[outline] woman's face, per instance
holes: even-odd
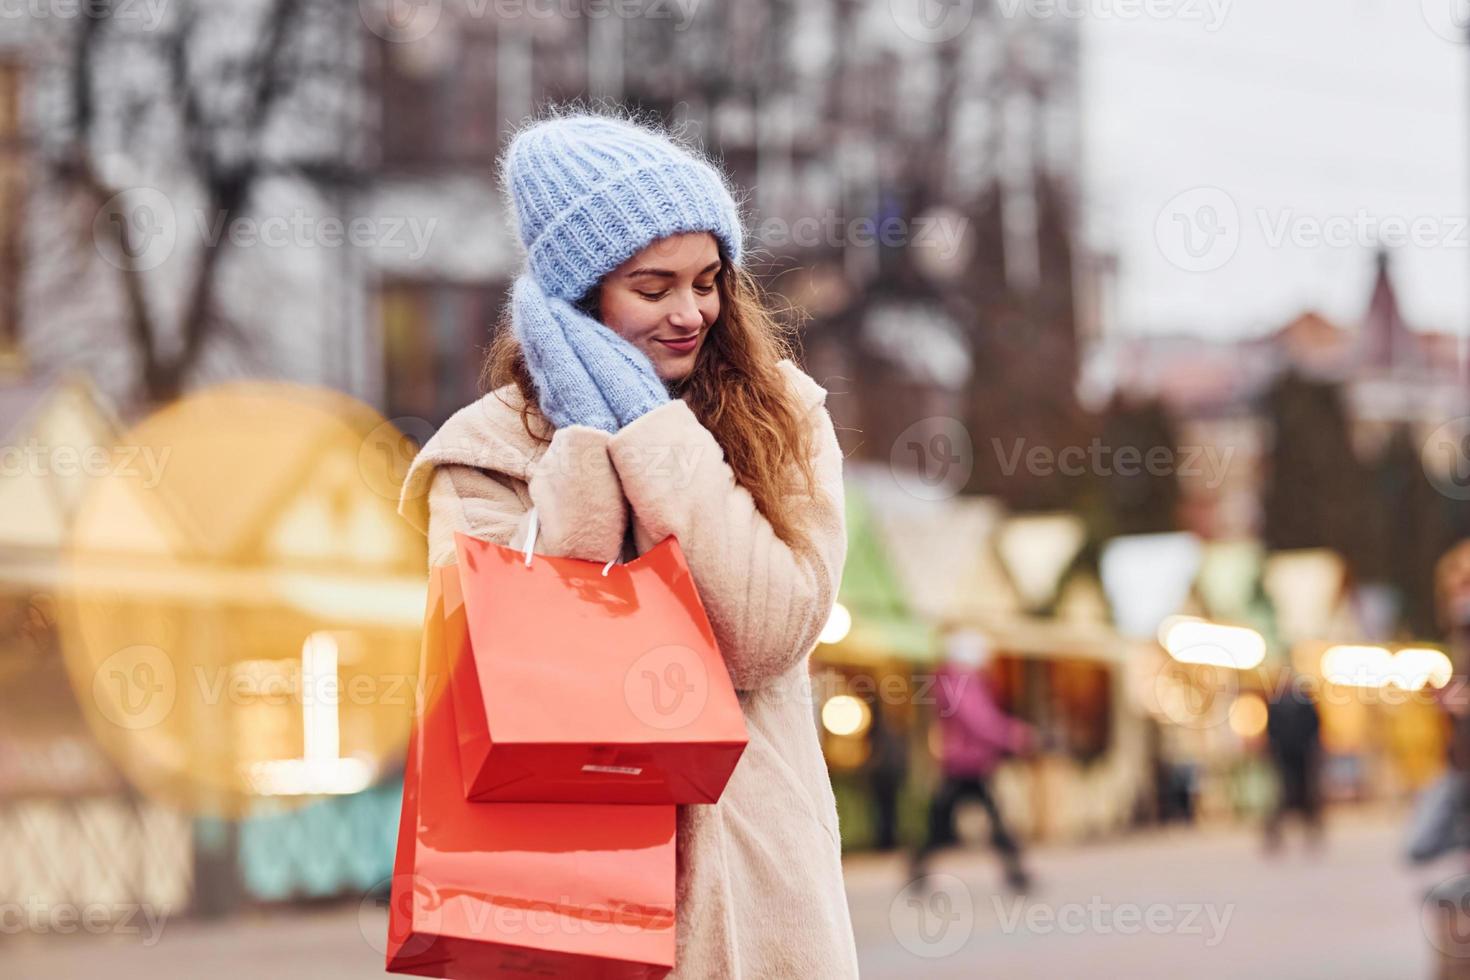
[[[662,381],[678,381],[692,372],[698,353],[721,310],[716,278],[722,264],[715,238],[706,231],[674,235],[655,241],[607,275],[599,287],[599,310],[602,322],[647,355]]]

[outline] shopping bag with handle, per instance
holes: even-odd
[[[710,803],[717,801],[748,740],[742,711],[682,551],[672,536],[626,565],[535,555],[535,512],[524,548],[519,551],[457,533],[458,575],[445,578],[446,624],[465,794],[478,801]]]
[[[675,946],[675,806],[669,805],[478,803],[465,800],[460,773],[453,699],[446,695],[442,584],[445,568],[432,576],[416,713],[408,747],[401,817],[390,900],[386,964],[389,972],[448,978],[542,977],[657,979],[673,968]]]

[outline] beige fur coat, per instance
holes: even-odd
[[[534,503],[541,521],[535,551],[603,562],[622,556],[629,526],[638,554],[673,533],[685,554],[744,710],[750,741],[718,804],[680,806],[677,843],[676,976],[690,980],[813,980],[857,977],[855,945],[843,883],[835,802],[817,734],[807,659],[835,599],[846,552],[841,457],[821,387],[787,360],[781,372],[797,394],[814,434],[818,499],[804,498],[798,513],[811,547],[793,551],[777,537],[725,462],[720,447],[682,400],[663,405],[612,435],[579,425],[556,430],[548,444],[529,437],[520,418],[521,399],[513,385],[491,393],[453,415],[413,461],[398,510],[428,537],[430,566],[455,562],[455,530],[517,548],[524,542],[524,517]],[[532,427],[549,425],[533,410]]]

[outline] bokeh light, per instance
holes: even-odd
[[[288,384],[242,383],[201,391],[145,419],[123,438],[126,444],[149,448],[164,463],[150,481],[125,469],[93,482],[81,503],[67,555],[60,625],[68,673],[98,740],[142,790],[199,813],[239,815],[262,795],[297,800],[364,789],[388,769],[405,741],[413,705],[425,586],[423,539],[395,513],[395,501],[380,490],[394,475],[364,471],[365,443],[385,438],[381,416],[345,395]]]

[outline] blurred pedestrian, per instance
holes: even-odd
[[[908,772],[908,743],[902,731],[889,719],[884,702],[878,697],[868,698],[871,720],[867,733],[868,755],[866,770],[875,808],[874,848],[880,851],[892,851],[898,846],[898,818],[899,800]]]
[[[1267,724],[1267,739],[1270,758],[1276,773],[1278,786],[1277,801],[1265,824],[1265,842],[1268,851],[1273,852],[1280,848],[1282,826],[1288,814],[1295,814],[1300,819],[1307,843],[1320,846],[1322,831],[1320,780],[1322,755],[1320,735],[1320,719],[1313,695],[1301,676],[1287,666],[1282,672],[1268,705]]]
[[[1437,562],[1435,570],[1436,613],[1447,638],[1452,668],[1451,680],[1436,693],[1451,732],[1444,777],[1421,797],[1410,832],[1410,854],[1416,860],[1427,861],[1458,850],[1462,870],[1470,843],[1470,539],[1453,545]],[[1465,874],[1458,874],[1435,885],[1424,898],[1424,908],[1431,911],[1431,942],[1438,954],[1436,976],[1445,980],[1466,980],[1470,973],[1470,891]]]
[[[914,854],[910,877],[920,881],[927,872],[929,859],[936,850],[956,842],[954,818],[956,806],[968,798],[980,802],[989,817],[991,843],[1004,864],[1006,884],[1020,894],[1030,889],[1030,879],[1022,864],[1020,846],[1006,825],[991,785],[991,776],[1004,757],[1029,751],[1035,740],[1032,727],[1003,713],[994,701],[985,669],[991,658],[986,638],[972,631],[958,631],[948,636],[945,658],[938,669],[934,687],[941,740],[942,781],[930,804],[927,838]]]

